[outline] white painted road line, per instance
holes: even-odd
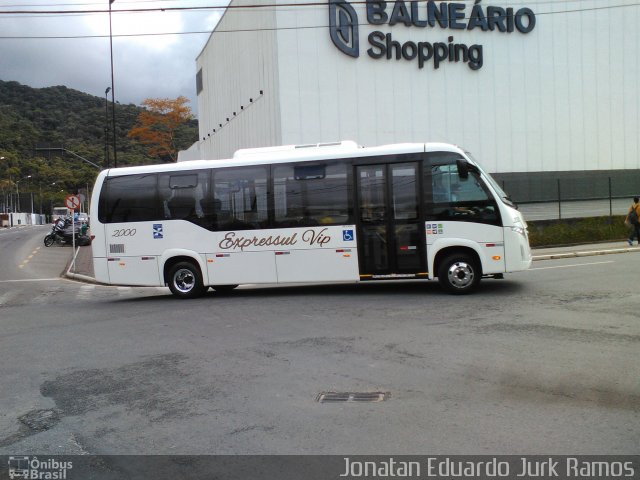
[[[529,271],[534,270],[559,269],[557,268],[571,268],[575,267],[586,266],[602,264],[606,264],[615,263],[614,261],[605,261],[601,262],[593,262],[580,264],[564,265],[556,266],[542,267],[530,268]]]
[[[60,277],[54,277],[56,278],[52,278],[30,279],[24,279],[4,280],[0,280],[0,283],[7,283],[26,282],[33,282],[54,281],[62,281],[66,280]]]

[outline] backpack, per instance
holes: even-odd
[[[631,225],[637,225],[639,221],[637,211],[635,206],[636,205],[632,206],[631,210],[628,215],[628,220]]]

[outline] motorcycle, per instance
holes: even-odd
[[[90,244],[90,238],[81,234],[81,226],[76,223],[74,231],[71,218],[60,218],[53,224],[51,232],[44,237],[44,246],[49,247],[56,243],[60,245],[67,244],[72,244],[74,237],[77,245],[81,246]]]

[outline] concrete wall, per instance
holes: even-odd
[[[197,60],[197,69],[202,71],[202,90],[198,95],[199,127],[200,134],[199,145],[200,158],[207,159],[229,158],[240,147],[253,147],[278,144],[280,138],[279,111],[279,93],[277,79],[277,59],[275,49],[275,12],[273,8],[250,8],[246,9],[228,9],[225,13]],[[240,6],[243,2],[234,0],[233,6]],[[259,2],[243,0],[247,4],[254,5]]]
[[[197,160],[202,158],[202,155],[200,151],[200,142],[195,142],[191,147],[186,150],[182,150],[178,152],[178,156],[177,161],[179,162],[193,160]]]
[[[47,223],[46,219],[46,215],[27,213],[8,213],[8,220],[5,225],[3,221],[3,226],[9,226],[32,225],[42,225]]]
[[[542,202],[562,200],[575,200],[613,198],[626,198],[630,199],[640,194],[640,170],[614,170],[604,171],[591,170],[587,171],[539,172],[528,173],[524,172],[496,174],[493,175],[496,180],[515,202],[519,203],[532,202]]]

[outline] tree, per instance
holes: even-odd
[[[3,179],[1,180],[0,181],[0,193],[1,191],[3,196],[12,189],[13,183],[11,180],[7,179]]]
[[[143,110],[139,113],[136,125],[126,135],[131,138],[135,138],[141,143],[148,146],[148,154],[171,159],[174,163],[177,159],[177,148],[175,144],[175,137],[176,129],[194,117],[186,104],[190,101],[182,95],[175,99],[157,99],[147,98],[142,102]]]

